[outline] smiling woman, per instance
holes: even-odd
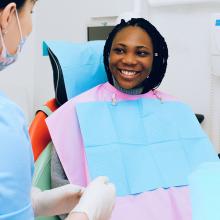
[[[101,175],[107,175],[116,184],[118,197],[111,219],[142,220],[174,220],[181,219],[192,220],[190,200],[188,193],[188,176],[191,171],[202,162],[218,160],[210,142],[202,130],[195,116],[190,107],[157,89],[162,81],[166,71],[168,55],[168,50],[166,42],[157,29],[149,22],[142,18],[133,18],[126,22],[122,20],[110,33],[104,47],[104,63],[108,81],[93,88],[73,98],[60,107],[57,111],[47,118],[47,124],[55,147],[52,151],[51,170],[53,188],[69,182],[82,185],[88,184],[89,180]]]
[[[105,67],[107,74],[109,82],[113,85],[114,83],[117,87],[118,82],[117,78],[111,70],[111,61],[112,55],[116,54],[115,52],[119,53],[118,49],[125,49],[121,55],[126,55],[125,58],[129,55],[128,57],[131,61],[131,50],[133,46],[133,54],[136,54],[132,58],[133,62],[139,61],[139,67],[141,63],[145,65],[145,74],[142,73],[137,79],[136,83],[132,86],[126,89],[133,88],[138,87],[142,87],[141,93],[145,93],[153,89],[157,88],[160,84],[163,78],[166,71],[168,55],[168,50],[167,45],[163,37],[155,27],[151,23],[144,19],[139,18],[137,19],[132,19],[126,23],[124,20],[114,28],[114,30],[110,33],[105,45],[104,50],[104,59]],[[129,44],[129,48],[114,48],[116,43],[120,43],[123,36],[123,41],[128,41],[125,43]],[[132,70],[131,66],[124,69],[127,70]],[[125,89],[122,85],[118,88],[121,90]],[[128,47],[128,45],[120,45],[124,46]],[[133,69],[137,68],[137,66]],[[130,93],[133,91],[129,91]]]
[[[109,67],[114,79],[118,82],[119,86],[125,89],[132,89],[138,87],[143,87],[142,83],[150,74],[152,68],[153,58],[153,47],[152,42],[150,37],[144,30],[139,27],[134,27],[130,26],[132,27],[127,27],[123,29],[115,36],[110,53],[109,62]]]

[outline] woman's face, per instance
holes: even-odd
[[[33,8],[35,4],[36,0],[26,0],[26,2],[24,6],[19,12],[18,14],[21,26],[23,36],[26,37],[31,33],[32,29],[32,18]]]
[[[117,33],[113,41],[110,53],[109,60],[109,67],[112,74],[120,86],[125,89],[131,89],[136,87],[142,83],[148,76],[152,68],[153,58],[153,47],[151,39],[149,35],[140,27],[128,26]]]
[[[13,7],[13,3],[9,4],[12,6],[10,10],[11,10],[8,21],[5,26],[5,30],[6,32],[3,37],[7,50],[8,48],[9,53],[13,54],[16,53],[18,45],[21,39],[18,23],[16,16],[15,9],[16,11],[16,7]],[[21,28],[22,36],[26,37],[31,33],[32,29],[32,13],[34,5],[36,1],[32,0],[26,0],[25,4],[24,5],[18,12],[18,16]],[[7,15],[7,13],[4,14]]]

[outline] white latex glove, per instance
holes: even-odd
[[[31,195],[32,199],[32,204],[35,216],[51,216],[69,213],[78,202],[84,190],[84,188],[80,186],[76,185],[68,184],[63,186],[49,190],[42,191],[36,187],[32,187],[32,191]]]
[[[101,176],[92,181],[85,190],[78,204],[71,212],[72,213],[78,212],[85,213],[88,217],[89,220],[107,220],[110,218],[112,210],[114,206],[116,194],[114,184],[110,183],[107,177]]]

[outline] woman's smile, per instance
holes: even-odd
[[[131,70],[123,69],[118,69],[118,71],[121,76],[122,77],[129,80],[130,78],[130,80],[134,78],[138,77],[138,75],[142,72],[140,71]]]

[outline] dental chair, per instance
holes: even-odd
[[[55,42],[43,42],[43,55],[49,57],[53,70],[54,87],[55,91],[55,97],[44,104],[37,112],[29,128],[29,132],[34,156],[35,166],[35,171],[33,179],[33,185],[36,186],[42,190],[51,189],[51,145],[52,147],[51,139],[45,120],[49,115],[57,109],[69,99],[97,85],[106,81],[107,79],[105,75],[104,66],[102,62],[102,52],[104,44],[104,41],[97,41],[80,44],[57,41]],[[54,216],[55,217],[37,217],[36,220],[58,220],[58,217]],[[83,64],[81,61],[83,56]]]
[[[48,42],[43,42],[43,56],[49,56],[53,71],[54,86],[55,92],[55,97],[47,102],[42,108],[38,110],[29,130],[35,162],[35,172],[33,180],[33,185],[38,187],[43,190],[51,188],[50,170],[51,170],[50,164],[51,156],[51,138],[45,122],[46,117],[50,115],[54,111],[67,101],[73,97],[99,84],[107,81],[103,61],[103,57],[102,53],[104,45],[104,41],[94,41],[83,43],[74,43],[58,41],[52,41]],[[38,217],[37,220],[55,220],[60,219],[57,217]],[[197,118],[201,124],[204,119],[204,116],[196,114]]]
[[[104,41],[93,41],[85,43],[71,43],[59,41],[52,41],[48,42],[43,42],[43,56],[49,56],[53,71],[54,88],[55,92],[55,97],[44,104],[37,112],[35,117],[30,126],[29,130],[32,146],[34,157],[35,162],[41,153],[49,143],[51,140],[45,121],[46,117],[50,115],[54,111],[67,101],[73,97],[99,84],[106,82],[107,80],[102,59],[102,52],[104,45]]]

